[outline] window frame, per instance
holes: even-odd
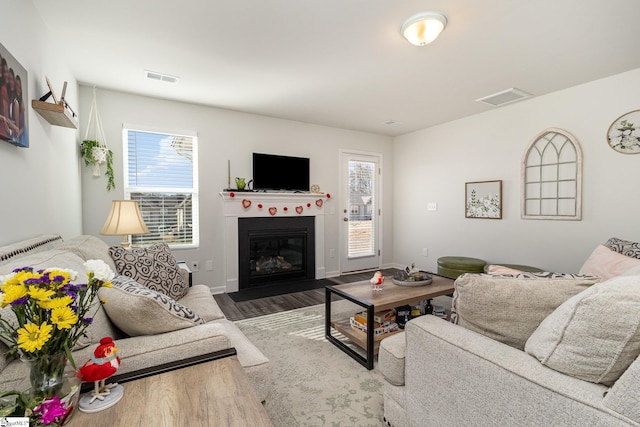
[[[192,226],[191,230],[192,236],[192,243],[176,243],[166,242],[171,249],[195,249],[199,248],[199,204],[198,137],[196,132],[182,131],[174,131],[163,129],[152,128],[147,126],[124,124],[122,130],[123,166],[123,183],[124,199],[131,200],[132,193],[189,193],[192,195],[191,202],[192,207],[191,218]],[[177,187],[138,187],[129,185],[129,140],[128,135],[130,131],[136,132],[157,134],[172,137],[187,137],[192,139],[192,184],[191,188]],[[151,244],[165,242],[161,237],[156,241],[149,241],[144,243]],[[143,212],[143,206],[139,207]],[[131,242],[131,235],[129,239]]]
[[[523,156],[521,164],[521,219],[550,220],[582,220],[582,149],[580,143],[571,133],[559,128],[548,128],[536,135],[527,148]],[[558,152],[556,163],[543,163],[543,153],[538,164],[531,164],[530,157],[539,141],[546,140],[545,149],[552,145],[557,149],[552,140],[559,135],[565,139],[564,144],[570,143],[574,149],[574,153],[570,161],[560,159],[563,148]],[[527,210],[527,202],[533,200],[539,200],[541,205],[543,200],[555,202],[557,207],[561,200],[569,200],[574,199],[575,214],[571,215],[542,213],[534,214]],[[544,197],[542,188],[538,197],[531,197],[527,190],[529,184],[540,184],[541,189],[544,184],[555,185],[557,189],[555,197]],[[561,178],[560,166],[575,164],[575,172],[571,179]],[[574,182],[572,197],[560,196],[560,189],[562,183]],[[555,179],[544,179],[542,168],[557,166],[557,171]],[[540,167],[540,177],[537,181],[528,179],[527,168]],[[549,138],[547,137],[551,134],[557,134]]]

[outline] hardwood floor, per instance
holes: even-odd
[[[233,321],[275,313],[325,303],[325,292],[324,288],[310,290],[271,297],[261,298],[248,301],[236,302],[226,294],[219,294],[213,296],[228,320]],[[372,272],[362,272],[327,279],[337,284],[348,283],[365,280],[369,280],[373,274]],[[392,277],[398,270],[393,269],[381,270],[384,276]]]

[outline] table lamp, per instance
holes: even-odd
[[[143,219],[138,205],[138,201],[130,200],[113,200],[109,215],[100,232],[101,235],[123,235],[123,240],[120,245],[125,248],[130,247],[129,239],[129,235],[140,234],[147,234],[149,231]]]

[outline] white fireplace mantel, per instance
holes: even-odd
[[[324,209],[331,196],[327,194],[305,193],[280,193],[223,191],[219,193],[223,200],[223,209],[225,220],[225,279],[226,293],[239,291],[238,254],[238,218],[261,217],[283,217],[312,216],[316,219],[314,225],[315,233],[315,279],[322,279],[326,277],[324,249],[325,245],[324,220]]]

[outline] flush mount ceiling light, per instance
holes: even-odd
[[[448,23],[446,16],[439,13],[431,12],[424,12],[412,16],[403,23],[400,31],[403,37],[408,40],[411,44],[418,46],[424,46],[434,41],[444,29]]]

